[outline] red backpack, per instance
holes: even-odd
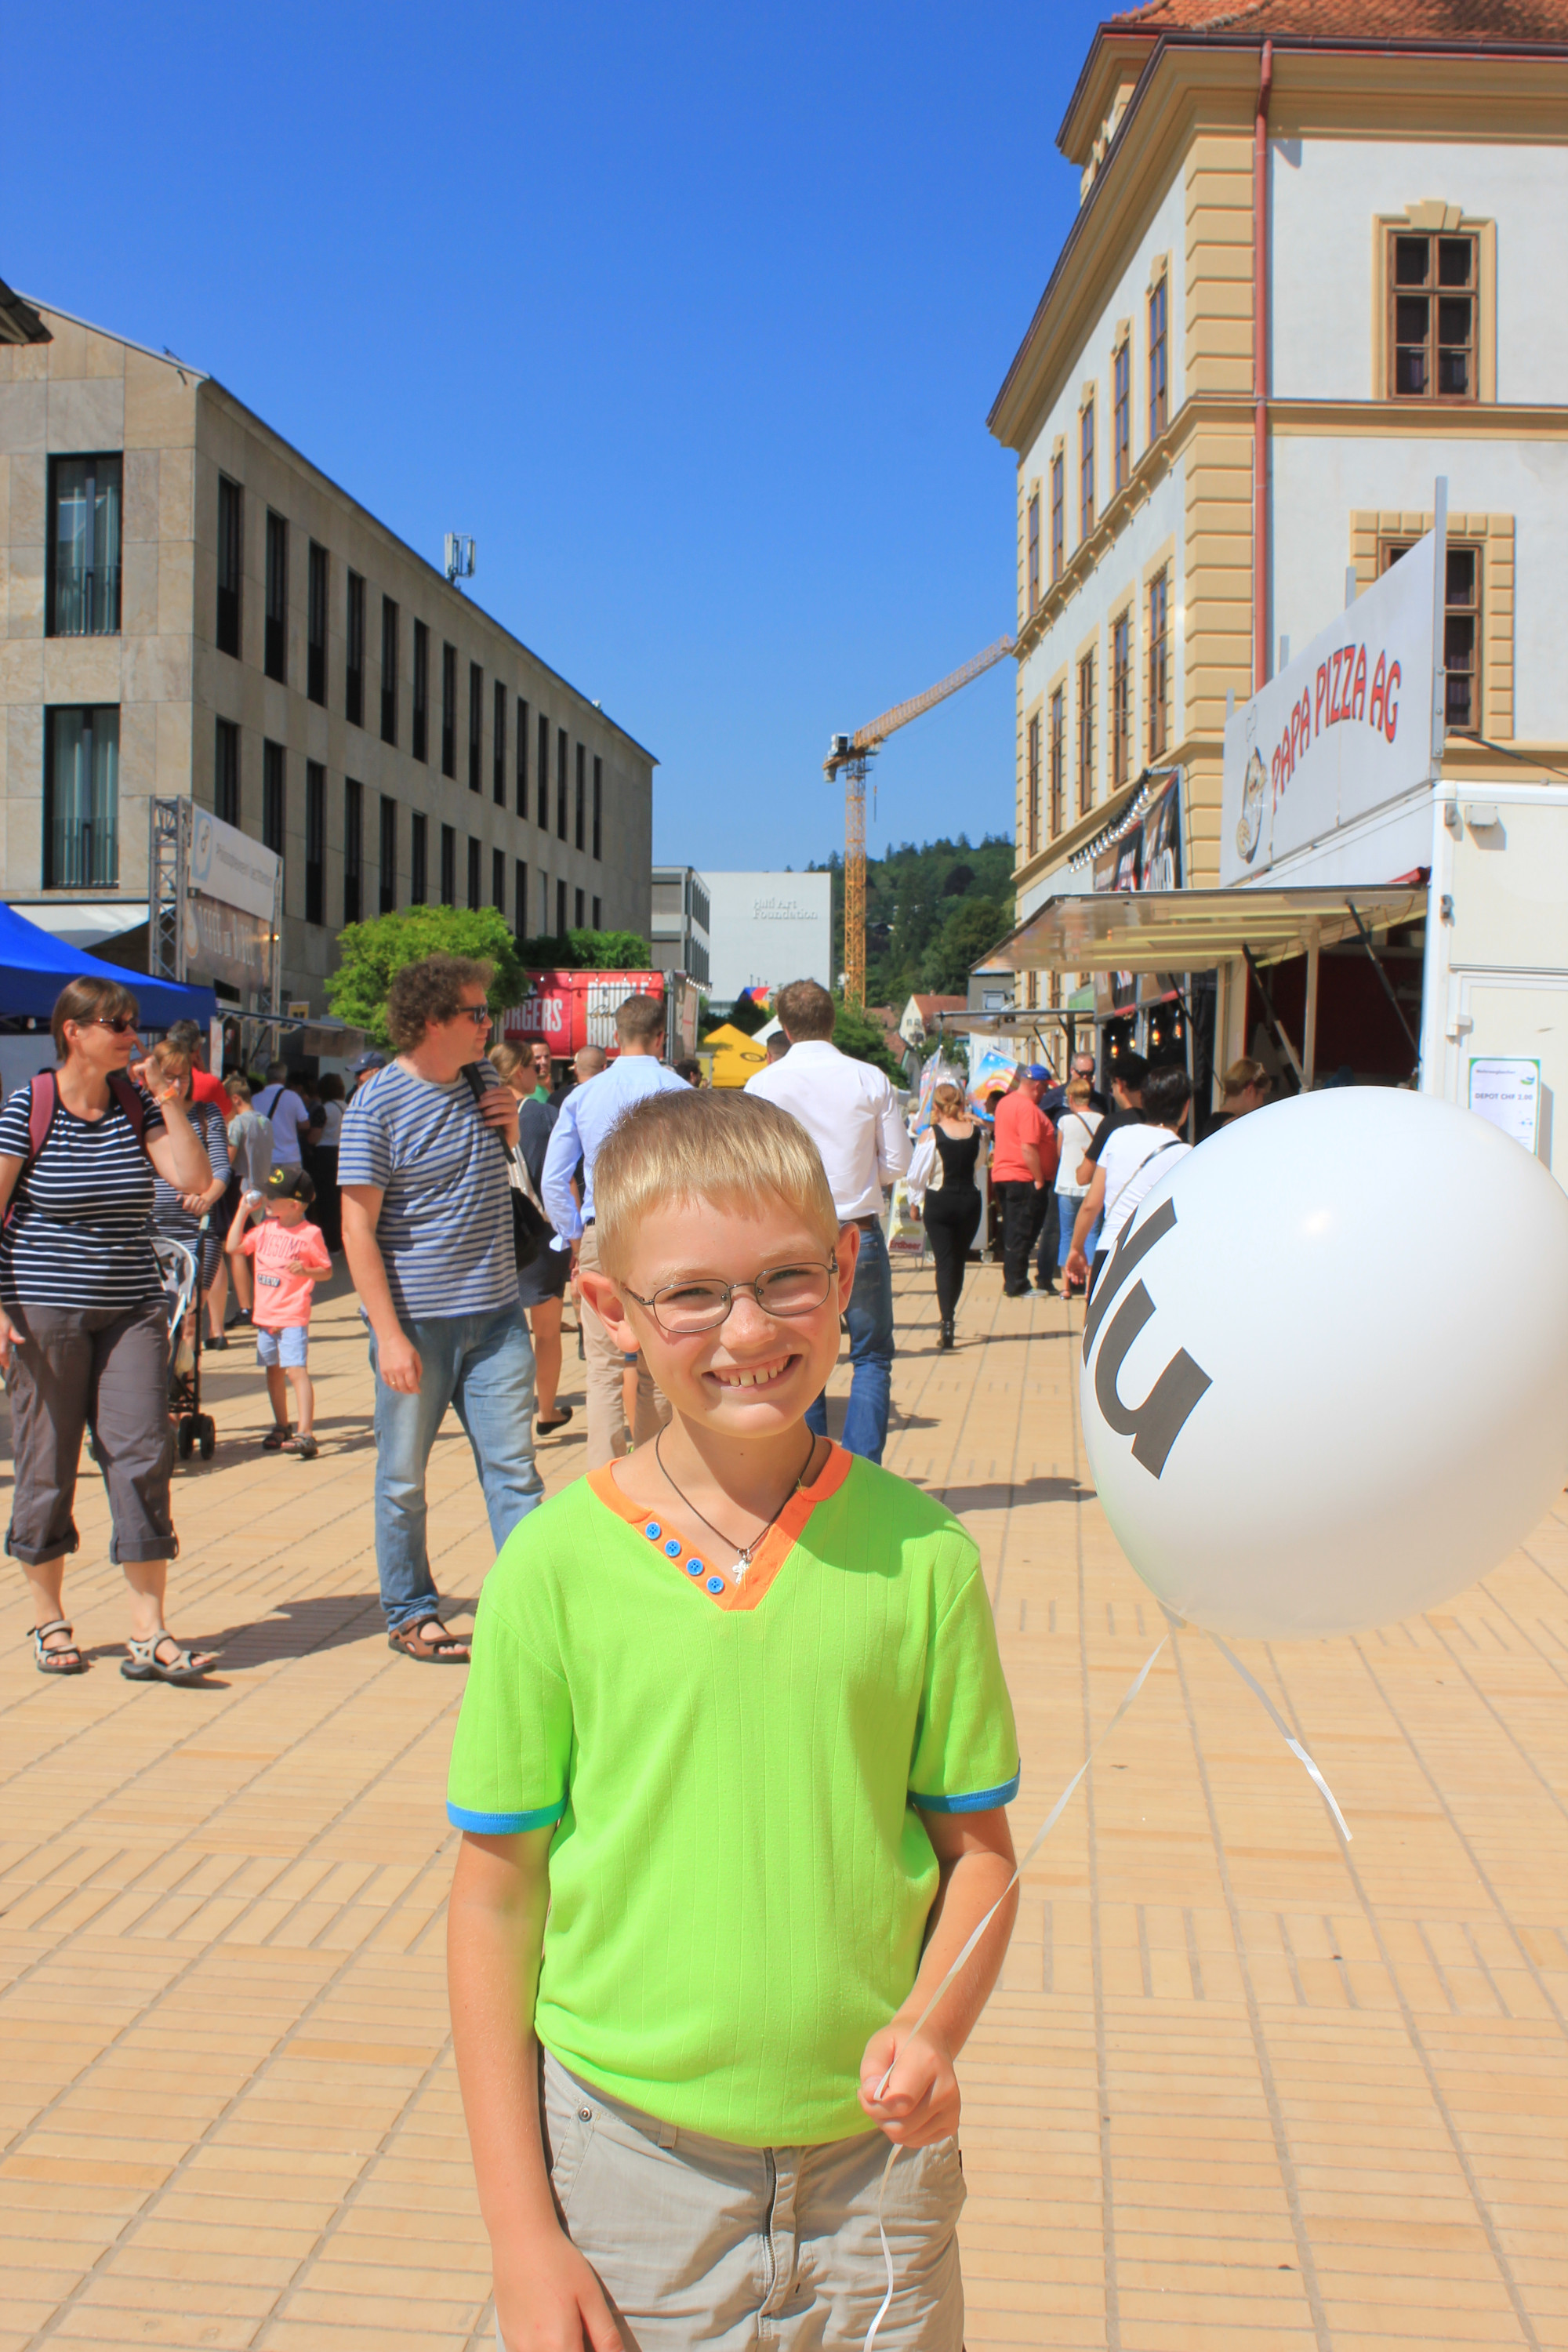
[[[37,1160],[45,1146],[59,1105],[57,1072],[52,1070],[34,1075],[29,1086],[28,1163]],[[123,1072],[108,1073],[107,1081],[113,1099],[124,1112],[138,1144],[144,1148],[146,1106],[142,1094]],[[14,1215],[25,1166],[6,1210],[5,1221],[7,1224]]]

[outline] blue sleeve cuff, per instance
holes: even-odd
[[[956,1795],[924,1795],[911,1790],[910,1801],[917,1809],[926,1811],[950,1814],[967,1813],[995,1809],[1009,1803],[1017,1796],[1022,1772],[1016,1772],[1009,1781],[988,1790]]]
[[[566,1800],[564,1796],[553,1805],[534,1811],[511,1812],[485,1812],[471,1811],[447,1801],[447,1811],[449,1822],[461,1830],[486,1835],[510,1835],[541,1828],[560,1821],[565,1810]]]

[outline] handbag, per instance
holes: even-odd
[[[552,1230],[533,1197],[531,1182],[525,1192],[517,1181],[517,1169],[521,1158],[520,1147],[516,1153],[498,1129],[495,1137],[507,1164],[509,1192],[511,1209],[514,1263],[519,1272],[531,1265],[552,1236]],[[486,1089],[477,1066],[468,1063],[462,1070],[477,1108]],[[527,1181],[526,1165],[522,1165],[522,1177]]]

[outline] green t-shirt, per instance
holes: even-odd
[[[868,2128],[856,2095],[863,2048],[910,1991],[939,1873],[921,1812],[978,1811],[1006,1804],[1018,1790],[1018,1748],[975,1544],[942,1506],[892,1475],[836,1447],[819,1480],[795,1496],[740,1580],[717,1573],[668,1521],[634,1507],[605,1470],[575,1483],[520,1523],[484,1584],[450,1769],[448,1816],[459,1828],[501,1835],[560,1822],[550,1850],[551,1900],[534,2022],[541,2040],[573,2074],[666,2122],[746,2146],[818,2144]]]

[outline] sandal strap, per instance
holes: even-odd
[[[41,1644],[47,1636],[58,1632],[64,1632],[68,1635],[74,1633],[74,1627],[61,1617],[28,1629],[28,1637],[33,1638]]]

